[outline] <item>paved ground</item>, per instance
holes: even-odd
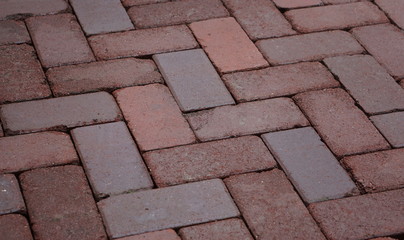
[[[0,240],[96,240],[109,239],[132,240],[181,240],[353,239],[404,239],[404,0],[381,0],[367,1],[345,0],[121,0],[16,0],[0,2],[0,190]]]

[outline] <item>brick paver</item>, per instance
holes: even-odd
[[[68,8],[67,2],[63,0],[44,0],[36,1],[16,0],[11,1],[4,1],[0,2],[0,20],[21,18],[27,16],[52,14],[64,11]]]
[[[360,45],[348,32],[338,31],[333,31],[307,34],[258,41],[257,45],[269,62],[274,65],[283,64],[294,63],[302,61],[311,61],[320,60],[327,57],[342,55],[350,55],[363,52],[363,49]]]
[[[204,21],[192,23],[190,27],[199,42],[207,53],[209,57],[220,71],[224,73],[228,72],[251,69],[267,66],[268,64],[240,26],[235,20],[234,18],[221,18],[219,19],[212,19]]]
[[[322,0],[323,3],[328,4],[341,4],[346,3],[357,2],[361,0]]]
[[[127,7],[139,5],[151,4],[155,3],[168,2],[171,0],[122,0],[122,4]]]
[[[19,21],[9,20],[7,21],[0,21],[0,45],[26,43],[31,41],[28,32],[24,23],[25,22]]]
[[[158,186],[162,187],[170,185],[185,183],[191,181],[195,181],[213,178],[225,177],[236,174],[272,168],[276,164],[272,156],[261,140],[255,136],[247,136],[245,137],[235,138],[205,143],[201,143],[197,144],[149,152],[144,155],[145,160],[152,173],[154,180]]]
[[[57,132],[41,132],[43,133],[38,133],[0,138],[0,147],[1,151],[0,160],[0,172],[17,172],[34,168],[65,164],[78,162],[78,157],[68,134]]]
[[[400,0],[375,0],[375,2],[398,26],[402,29],[404,29],[404,17],[402,13],[404,12],[404,2]]]
[[[200,223],[234,217],[239,215],[238,210],[221,180],[216,179],[164,188],[117,196],[109,198],[98,203],[108,233],[110,237],[115,238],[124,236],[169,228],[185,226]]]
[[[386,114],[370,117],[371,120],[374,124],[389,142],[392,146],[397,148],[400,147],[404,147],[404,112],[396,112],[392,113]]]
[[[47,68],[57,66],[69,64],[74,64],[93,61],[95,60],[92,52],[81,30],[80,26],[73,15],[69,14],[61,14],[59,15],[53,15],[29,18],[26,22],[39,57],[43,66]]]
[[[25,212],[26,208],[25,209],[25,204],[21,193],[18,181],[14,175],[10,174],[0,174],[0,215],[5,214],[17,212]]]
[[[367,239],[372,237],[381,236],[392,235],[404,232],[404,208],[404,189],[372,194],[318,203],[313,204],[309,206],[310,211],[316,220],[317,220],[327,236],[331,239],[345,239],[349,240],[360,239]]]
[[[292,8],[296,8],[314,6],[321,5],[323,1],[319,0],[302,0],[298,1],[292,0],[273,0],[274,3],[280,8],[288,8],[286,9]]]
[[[177,235],[175,231],[171,229],[166,229],[168,230],[164,230],[152,232],[141,234],[131,236],[122,238],[117,239],[119,240],[181,240],[179,236]]]
[[[232,97],[221,80],[220,77],[202,49],[196,49],[192,50],[154,55],[153,58],[156,62],[166,82],[178,103],[182,111],[188,111],[197,110],[235,103]]]
[[[15,214],[12,214],[8,215],[0,216],[0,236],[5,239],[10,240],[31,240],[33,239],[31,233],[29,225],[26,219],[21,215]]]
[[[243,72],[232,73],[223,75],[223,80],[226,84],[231,92],[238,102],[252,101],[253,100],[285,96],[307,91],[334,87],[338,87],[339,83],[335,80],[330,72],[321,63],[315,62],[308,62],[306,63],[301,63],[275,67],[266,68],[266,69]]]
[[[162,76],[158,73],[156,65],[150,60],[130,58],[121,59],[106,61],[102,61],[90,63],[68,66],[58,67],[49,69],[46,74],[51,85],[54,96],[60,96],[94,91],[107,90],[126,87],[136,85],[143,85],[153,83],[158,83],[162,82]]]

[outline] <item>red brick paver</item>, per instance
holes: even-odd
[[[30,42],[31,40],[25,25],[23,21],[17,21],[10,20],[6,21],[0,21],[0,45],[11,44],[16,44]]]
[[[0,235],[3,239],[12,240],[31,240],[33,239],[31,233],[29,225],[26,219],[21,215],[15,214],[12,214],[8,215],[0,216]]]
[[[390,143],[393,147],[404,147],[404,112],[395,112],[393,113],[392,113],[370,117],[371,120],[374,124]]]
[[[402,13],[404,12],[404,2],[401,0],[375,0],[375,3],[384,11],[385,11],[388,16],[402,29],[404,29],[404,17]]]
[[[323,1],[319,0],[302,0],[298,1],[292,0],[273,0],[274,3],[280,8],[296,8],[312,6],[321,5]]]
[[[164,230],[146,233],[132,236],[121,238],[117,239],[120,240],[181,240],[179,236],[177,235],[175,231],[171,229],[166,229],[168,230]]]
[[[0,215],[17,212],[25,212],[26,208],[25,209],[25,204],[21,193],[18,181],[14,175],[10,174],[0,174]]]
[[[64,11],[68,8],[67,2],[63,0],[46,0],[36,1],[16,0],[11,1],[2,1],[0,4],[0,20],[7,19],[11,19],[34,15],[41,15],[52,14]]]

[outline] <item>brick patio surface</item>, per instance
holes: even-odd
[[[0,0],[0,240],[311,240],[404,240],[404,0]]]

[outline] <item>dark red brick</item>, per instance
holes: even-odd
[[[7,19],[14,19],[23,18],[27,16],[38,15],[42,15],[53,14],[64,11],[68,9],[68,3],[63,0],[46,0],[36,1],[16,0],[11,1],[0,1],[0,20]]]
[[[20,21],[9,20],[7,21],[0,21],[0,45],[9,44],[16,44],[30,42],[31,40],[25,25],[24,22]]]
[[[402,29],[404,29],[404,15],[402,14],[404,11],[404,2],[401,0],[375,0],[375,2],[391,19]]]
[[[370,117],[371,120],[374,124],[394,148],[404,147],[404,112],[394,112],[392,113],[391,113],[380,115]],[[404,97],[401,98],[404,99]]]
[[[166,229],[168,230],[164,230],[152,232],[136,235],[131,236],[117,239],[118,240],[181,240],[179,236],[177,235],[175,231],[171,229]]]
[[[26,219],[21,215],[15,214],[12,214],[8,215],[0,216],[0,233],[1,239],[8,240],[31,240],[33,239],[31,233],[29,225]]]
[[[5,214],[17,212],[25,212],[25,205],[20,189],[18,181],[13,174],[0,174],[0,215]]]

